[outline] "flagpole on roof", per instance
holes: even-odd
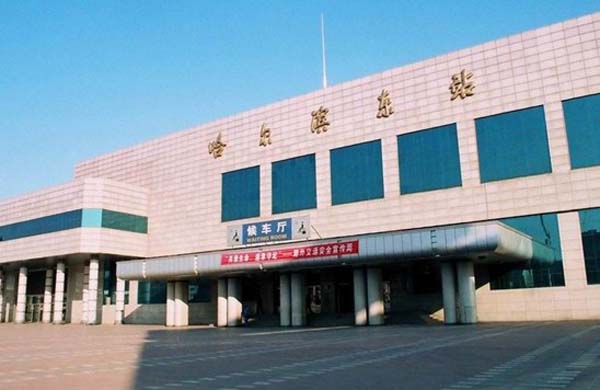
[[[321,13],[321,24],[322,56],[322,78],[323,88],[327,88],[327,83],[326,64],[325,43],[324,19],[323,13]]]

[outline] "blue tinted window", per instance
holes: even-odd
[[[400,172],[400,191],[404,194],[461,186],[461,177],[456,125],[453,124],[398,136],[398,153]]]
[[[272,212],[273,214],[305,209],[316,208],[316,187],[315,164],[315,155],[314,154],[272,163]]]
[[[600,94],[597,94],[569,100],[563,102],[563,106],[569,149],[571,164],[572,168],[579,168],[600,165]]]
[[[531,236],[533,240],[533,259],[526,263],[516,263],[501,265],[493,265],[489,267],[491,289],[508,289],[542,287],[565,286],[562,260],[562,256],[558,223],[556,213],[530,216],[504,219],[500,221],[527,235]]]
[[[67,212],[19,222],[7,225],[0,226],[0,241],[5,241],[82,227],[101,227],[134,232],[147,233],[147,217],[123,213],[100,209],[79,209]]]
[[[378,140],[346,147],[330,150],[332,204],[334,205],[384,197],[383,183],[381,142]]]
[[[166,282],[160,281],[139,281],[138,286],[138,304],[162,304],[166,303]]]
[[[586,270],[587,280],[588,284],[600,284],[600,209],[596,208],[597,209],[585,210],[579,212],[582,239]]]
[[[257,166],[226,173],[222,174],[222,221],[228,221],[245,218],[256,217],[260,215],[260,201],[259,197],[260,187],[260,168]]]
[[[477,119],[475,121],[476,129],[481,182],[487,182],[551,172],[551,166],[543,106],[540,106]]]
[[[82,215],[82,209],[62,213],[43,217],[15,223],[10,225],[0,226],[0,241],[4,241],[44,234],[81,227]]]
[[[108,210],[102,210],[102,227],[138,233],[147,233],[147,217],[146,217]]]

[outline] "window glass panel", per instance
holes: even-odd
[[[572,99],[563,102],[563,108],[567,133],[571,164],[572,168],[579,168],[600,165],[600,94],[597,94],[588,96]]]
[[[191,303],[211,303],[211,289],[212,285],[211,280],[207,279],[199,279],[201,280],[190,281],[188,285],[188,301]]]
[[[147,233],[147,217],[146,217],[108,210],[102,210],[102,227],[126,231],[141,233]]]
[[[259,197],[260,191],[260,171],[258,166],[239,170],[225,173],[222,176],[222,222],[233,220],[260,216],[260,201]]]
[[[315,155],[314,154],[272,163],[272,212],[273,214],[306,209],[316,208],[316,188],[315,165]]]
[[[3,226],[0,226],[0,241],[4,241],[33,236],[43,234],[61,231],[80,227],[82,218],[82,209],[67,212],[15,223]]]
[[[138,286],[138,304],[162,304],[166,303],[166,282],[158,281],[139,281]]]
[[[502,265],[493,265],[489,267],[491,289],[509,289],[542,287],[565,286],[562,260],[562,256],[558,223],[556,214],[544,214],[531,216],[502,219],[501,222],[523,233],[532,237],[534,243],[533,250],[533,259],[527,263],[517,263]]]
[[[477,119],[475,120],[481,181],[481,183],[551,172],[551,166],[543,106],[540,106]]]
[[[586,270],[587,280],[588,284],[600,284],[600,208],[595,209],[579,211],[579,213],[582,239]]]
[[[103,299],[102,304],[116,304],[116,261],[104,261],[103,280]]]
[[[381,140],[374,141],[331,150],[330,154],[332,204],[334,205],[372,199],[383,198],[384,194],[383,183],[382,165]]]
[[[452,124],[398,136],[398,155],[400,171],[400,191],[404,194],[461,186],[461,177],[456,125]]]

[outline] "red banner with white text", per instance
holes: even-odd
[[[359,240],[351,241],[332,243],[301,247],[287,248],[268,250],[243,252],[239,251],[232,253],[224,253],[221,257],[221,265],[229,265],[277,261],[288,261],[335,256],[341,256],[359,253]]]

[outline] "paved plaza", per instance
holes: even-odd
[[[406,325],[375,327],[344,327],[295,329],[267,328],[241,328],[235,329],[195,328],[172,330],[157,326],[98,326],[82,327],[78,325],[53,326],[1,324],[0,329],[0,389],[134,389],[138,390],[183,389],[526,389],[600,389],[600,322],[546,323],[486,324],[471,326],[428,326]]]

